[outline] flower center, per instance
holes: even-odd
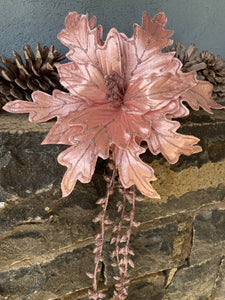
[[[106,99],[110,102],[113,107],[118,107],[122,104],[125,91],[125,89],[124,78],[119,75],[118,73],[114,72],[113,73],[109,75],[105,75],[105,84],[108,90],[108,92],[106,95]]]

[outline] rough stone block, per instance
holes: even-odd
[[[225,260],[223,256],[220,263],[220,267],[219,270],[217,274],[217,277],[214,283],[214,286],[212,292],[211,299],[214,300],[224,300],[225,290]]]
[[[127,298],[127,300],[149,300],[147,299],[156,300],[162,300],[164,296],[165,292],[165,274],[161,273],[157,273],[159,274],[154,274],[141,279],[132,281],[129,286],[129,294]],[[53,300],[88,300],[88,296],[86,295],[81,296],[76,293],[74,293],[64,297],[59,299],[59,298]],[[112,300],[113,292],[113,288],[111,287],[106,291],[107,295],[105,299],[106,300]],[[44,298],[35,298],[35,300],[41,300]],[[31,300],[33,300],[32,297]]]
[[[92,247],[89,246],[72,250],[70,249],[58,255],[52,253],[52,259],[45,259],[37,257],[20,267],[12,266],[4,271],[0,270],[0,293],[1,299],[14,300],[22,300],[27,299],[32,296],[34,300],[36,296],[40,292],[45,295],[50,295],[56,298],[64,295],[69,292],[78,290],[89,286],[89,279],[84,271],[84,265],[85,267],[92,265],[93,261],[92,256]]]
[[[190,259],[190,264],[195,264],[212,258],[219,255],[221,256],[225,254],[225,207],[223,208],[221,207],[220,209],[208,210],[203,211],[196,215],[193,226],[193,244]]]
[[[166,292],[167,298],[169,300],[189,300],[191,299],[196,300],[210,299],[213,291],[214,285],[220,265],[220,257],[200,263],[193,266],[189,266],[180,268],[175,274],[173,279]]]

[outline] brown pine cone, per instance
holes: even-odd
[[[31,95],[33,91],[40,90],[51,94],[55,88],[65,91],[59,81],[59,77],[55,65],[55,63],[62,61],[65,57],[56,50],[53,45],[49,48],[46,46],[42,47],[37,43],[36,52],[36,56],[29,45],[24,45],[23,51],[25,62],[17,52],[13,50],[14,59],[8,58],[4,56],[0,56],[0,109],[6,102],[18,99],[31,101]]]
[[[215,56],[213,53],[209,53],[208,51],[203,51],[200,53],[200,57],[201,61],[205,62],[207,66],[206,68],[201,70],[198,72],[198,76],[200,80],[206,80],[212,83],[214,87],[212,96],[216,101],[221,102],[219,103],[225,102],[225,61],[218,55]]]
[[[208,81],[213,84],[213,91],[212,96],[217,102],[225,104],[225,63],[219,55],[215,55],[206,51],[202,51],[199,56],[197,56],[198,50],[193,43],[186,49],[184,45],[178,42],[177,41],[173,47],[165,49],[167,52],[172,51],[176,51],[175,57],[181,60],[183,64],[182,71],[184,72],[188,72],[193,70],[197,72],[197,79],[204,80]]]

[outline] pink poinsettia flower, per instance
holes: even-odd
[[[66,28],[61,31],[58,36],[61,42],[70,49],[67,55],[71,62],[57,66],[62,85],[69,90],[68,94],[55,89],[52,96],[40,91],[32,93],[33,103],[18,100],[5,105],[4,109],[10,112],[19,113],[30,113],[29,120],[33,122],[44,122],[57,117],[57,121],[44,140],[42,144],[65,144],[71,146],[58,156],[59,163],[67,167],[62,183],[63,196],[69,195],[73,189],[78,179],[85,184],[90,181],[94,172],[98,156],[107,160],[111,149],[124,189],[135,184],[142,194],[155,198],[160,197],[150,184],[155,178],[153,169],[148,165],[142,162],[139,155],[146,150],[140,146],[141,141],[146,141],[150,150],[154,154],[162,153],[165,158],[171,163],[176,163],[181,154],[189,155],[201,151],[201,147],[196,145],[199,141],[197,137],[183,135],[176,132],[180,124],[172,119],[188,115],[189,111],[183,104],[185,100],[193,109],[198,110],[200,106],[211,114],[211,108],[222,108],[211,99],[212,86],[208,83],[196,80],[196,72],[182,73],[180,61],[174,57],[174,53],[162,53],[161,49],[173,43],[169,38],[174,32],[163,28],[167,20],[164,13],[159,13],[152,19],[148,14],[144,12],[142,26],[134,24],[134,35],[130,38],[112,28],[103,42],[101,25],[96,27],[96,17],[88,19],[88,15],[82,15],[72,12],[66,17]]]

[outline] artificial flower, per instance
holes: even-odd
[[[146,140],[149,149],[154,155],[161,153],[171,163],[176,163],[181,154],[189,155],[201,151],[201,147],[196,144],[200,141],[196,137],[183,135],[176,132],[180,125],[174,118],[178,118],[188,115],[189,111],[183,103],[185,100],[195,111],[201,107],[210,113],[212,108],[222,108],[211,99],[212,86],[208,83],[196,80],[196,72],[182,73],[180,61],[174,57],[174,53],[162,53],[161,49],[173,43],[169,38],[174,32],[163,28],[167,20],[164,13],[159,13],[152,19],[147,13],[143,13],[142,27],[134,23],[134,32],[131,38],[113,28],[109,32],[104,42],[102,36],[103,31],[101,25],[97,26],[95,16],[88,20],[88,15],[80,15],[74,11],[66,17],[66,28],[61,31],[58,36],[59,40],[70,49],[67,56],[71,62],[57,65],[61,84],[69,91],[67,93],[54,89],[52,96],[40,91],[35,91],[32,95],[33,102],[27,102],[19,100],[7,103],[3,109],[15,113],[30,113],[29,120],[33,122],[45,122],[57,116],[57,121],[44,140],[42,144],[65,144],[71,146],[58,156],[59,163],[67,167],[62,183],[63,196],[69,195],[73,189],[78,179],[85,184],[90,181],[95,170],[97,158],[107,159],[111,150],[119,174],[120,180],[125,189],[135,184],[142,194],[154,198],[159,198],[158,194],[153,188],[150,182],[156,179],[152,168],[141,160],[139,155],[147,150],[139,145]]]

